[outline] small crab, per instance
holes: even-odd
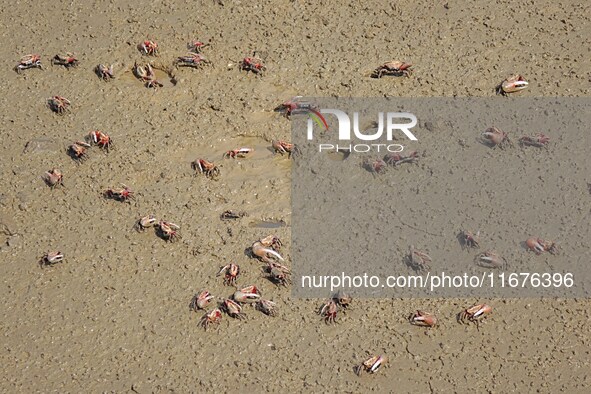
[[[318,108],[310,102],[304,101],[299,101],[303,96],[296,96],[291,99],[284,102],[275,108],[274,110],[283,114],[287,118],[289,119],[291,115],[304,114],[311,112],[315,112],[320,113]]]
[[[180,226],[171,222],[160,220],[158,226],[159,236],[165,240],[170,242],[174,242],[182,237],[179,235]]]
[[[468,231],[463,230],[461,233],[461,239],[462,247],[463,249],[468,248],[479,248],[479,237],[480,233],[478,230],[475,235]]]
[[[277,315],[276,304],[276,303],[269,300],[261,299],[256,303],[256,309],[269,316],[275,317]]]
[[[475,264],[482,267],[487,268],[499,268],[503,269],[506,265],[506,261],[494,251],[490,250],[485,251],[479,254],[475,257]]]
[[[528,87],[528,82],[520,75],[515,75],[506,79],[499,84],[496,88],[496,93],[506,96],[505,95],[523,90]]]
[[[239,63],[239,69],[242,71],[253,72],[254,74],[261,75],[266,69],[266,67],[261,59],[253,56],[254,57],[246,57],[241,61]]]
[[[23,56],[20,60],[18,64],[14,68],[15,71],[20,74],[24,70],[32,68],[36,68],[43,69],[40,55],[36,54],[31,54]]]
[[[156,219],[154,215],[146,215],[148,216],[141,217],[136,223],[134,227],[138,232],[142,232],[146,230],[147,228],[152,227],[156,224]]]
[[[373,373],[377,372],[381,366],[386,364],[388,360],[387,357],[381,355],[377,355],[371,357],[363,362],[363,363],[355,367],[355,372],[359,377],[362,372]]]
[[[423,252],[416,250],[412,244],[409,248],[409,253],[407,257],[409,264],[415,271],[419,272],[430,271],[430,264],[432,260],[430,256]]]
[[[262,245],[266,247],[270,247],[277,251],[279,251],[282,245],[283,245],[282,242],[279,237],[276,236],[272,234],[269,235],[260,239],[259,241]]]
[[[242,211],[225,210],[220,216],[220,219],[225,220],[234,219],[238,219],[249,215],[246,212]]]
[[[389,165],[396,167],[397,166],[404,163],[418,163],[419,159],[419,155],[417,151],[413,151],[407,156],[402,155],[399,153],[390,153],[384,156],[383,160]]]
[[[156,79],[156,75],[153,68],[150,64],[146,64],[144,68],[136,63],[134,64],[133,71],[134,75],[141,81],[144,83],[147,88],[156,88],[165,86],[161,82]]]
[[[68,111],[71,104],[69,100],[64,97],[60,96],[54,96],[52,97],[47,99],[48,106],[49,106],[52,111],[60,115],[61,115]]]
[[[225,299],[222,304],[222,307],[225,312],[231,317],[236,318],[242,320],[242,319],[246,319],[246,314],[242,312],[242,307],[238,303],[233,300],[229,299]]]
[[[76,57],[75,54],[69,52],[63,55],[58,54],[53,57],[52,61],[52,65],[60,65],[65,67],[68,69],[72,67],[76,67],[79,65],[79,61]]]
[[[134,199],[134,192],[126,185],[122,184],[123,188],[118,190],[112,189],[110,188],[104,191],[103,196],[108,199],[116,200],[122,202],[130,202],[130,200]]]
[[[199,323],[206,331],[212,325],[218,325],[221,321],[222,317],[222,313],[220,309],[216,308],[210,312],[204,314],[200,320]]]
[[[409,322],[413,325],[421,326],[426,327],[433,327],[437,324],[437,320],[436,316],[430,313],[419,310],[416,311],[409,316]]]
[[[213,179],[218,176],[219,176],[220,172],[219,168],[215,164],[204,159],[197,159],[191,163],[191,167],[200,174],[204,174],[207,178]]]
[[[380,78],[385,75],[390,76],[404,76],[408,77],[412,74],[412,70],[410,70],[412,64],[395,60],[385,63],[374,70],[372,74],[372,78]]]
[[[335,295],[334,293],[333,299],[338,305],[339,306],[343,308],[348,308],[350,305],[352,301],[352,297],[344,291],[345,290],[339,289]]]
[[[47,185],[52,189],[59,185],[64,187],[63,182],[63,175],[59,170],[54,168],[46,172],[42,175],[42,178]]]
[[[387,165],[385,161],[381,159],[377,158],[378,159],[366,159],[368,158],[364,159],[361,166],[374,175],[384,173],[387,167]]]
[[[212,63],[202,55],[197,53],[190,53],[183,56],[178,57],[173,63],[174,66],[179,67],[186,67],[199,68],[207,64]]]
[[[139,44],[138,45],[138,50],[144,54],[147,55],[153,56],[157,56],[158,54],[158,44],[155,42],[150,40],[146,40]]]
[[[191,301],[190,305],[190,309],[196,312],[196,311],[201,310],[206,308],[207,306],[215,297],[205,290],[204,290],[200,292],[196,294],[195,294]]]
[[[462,323],[466,323],[466,321],[475,323],[478,325],[479,321],[492,312],[492,308],[488,305],[484,304],[478,304],[466,309],[459,314],[457,319]]]
[[[201,53],[202,49],[210,45],[202,42],[198,40],[193,40],[188,43],[187,44],[187,49],[192,52],[195,53]]]
[[[53,252],[48,252],[43,255],[40,259],[38,264],[42,267],[47,266],[51,266],[58,263],[63,261],[64,257],[64,256],[61,252],[57,251],[51,251]]]
[[[534,251],[538,255],[544,252],[548,252],[553,255],[558,254],[559,250],[558,246],[555,242],[551,241],[547,241],[540,238],[534,237],[529,237],[525,242],[528,249]]]
[[[261,293],[259,289],[254,285],[250,285],[238,290],[234,293],[232,297],[236,302],[245,303],[250,303],[258,301],[261,297]]]
[[[266,263],[272,263],[272,258],[277,259],[281,261],[284,261],[283,257],[274,249],[277,247],[272,244],[268,244],[266,241],[266,237],[262,239],[257,241],[252,244],[251,248],[252,254],[258,258],[262,261]]]
[[[550,137],[547,136],[542,133],[539,133],[534,136],[524,136],[519,139],[519,142],[521,146],[531,146],[540,148],[545,147],[546,147],[550,140]]]
[[[113,69],[113,65],[107,66],[102,64],[98,64],[95,69],[95,72],[99,78],[103,79],[105,81],[110,81],[110,80],[115,78]]]
[[[70,145],[67,150],[70,156],[79,163],[83,162],[87,159],[88,149],[91,146],[87,142],[77,141]]]
[[[224,153],[223,157],[224,159],[233,158],[231,159],[238,158],[244,158],[251,154],[254,150],[255,149],[243,147],[239,148],[228,151]]]
[[[113,139],[105,133],[99,130],[94,130],[89,133],[87,140],[98,146],[103,149],[108,153],[113,144]]]
[[[267,278],[278,286],[283,285],[281,286],[286,286],[291,283],[290,276],[290,271],[285,267],[281,265],[271,263],[264,269],[267,274]]]
[[[228,286],[235,286],[237,278],[240,273],[240,267],[236,264],[230,263],[220,268],[219,272],[215,275],[218,276],[224,274],[224,284]]]
[[[326,324],[336,323],[336,321],[338,310],[338,306],[334,299],[330,299],[321,306],[318,312],[324,320]]]
[[[506,146],[512,144],[508,136],[508,133],[501,130],[494,126],[487,129],[482,133],[482,137],[485,139],[489,146],[494,147],[492,148],[499,146],[502,150]]]
[[[280,140],[273,140],[272,143],[272,147],[275,153],[280,153],[281,155],[288,154],[288,158],[296,157],[301,155],[301,151],[297,145]]]

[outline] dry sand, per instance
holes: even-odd
[[[2,87],[1,136],[0,240],[1,312],[0,389],[5,392],[196,391],[284,391],[509,392],[584,392],[589,386],[590,328],[589,300],[488,300],[496,311],[480,329],[456,324],[452,316],[475,300],[355,300],[354,307],[333,327],[322,324],[315,312],[321,300],[296,300],[260,277],[260,264],[244,255],[244,249],[269,230],[249,226],[252,221],[269,218],[290,221],[289,162],[266,151],[267,138],[289,139],[290,124],[270,109],[293,94],[312,96],[492,96],[495,84],[516,71],[526,76],[532,85],[522,96],[590,96],[590,8],[585,2],[521,1],[435,2],[402,2],[394,6],[376,1],[279,1],[254,2],[99,2],[3,2],[0,13],[2,36],[0,83]],[[204,333],[187,306],[196,289],[207,288],[218,296],[231,293],[215,275],[216,269],[232,260],[244,267],[240,283],[259,283],[266,296],[280,303],[280,315],[273,319],[249,309],[246,323],[224,320],[219,330]],[[135,45],[148,36],[159,42],[162,62],[184,53],[189,37],[212,42],[205,54],[214,64],[202,70],[183,69],[175,73],[178,83],[154,92],[143,87],[129,71],[135,60],[142,60]],[[243,145],[255,146],[257,153],[253,159],[223,163],[221,179],[216,183],[193,175],[189,163],[198,156],[218,160],[225,150]],[[65,153],[65,147],[95,128],[111,133],[116,145],[109,155],[93,149],[88,162],[77,166]],[[166,243],[149,232],[138,234],[131,229],[136,218],[149,213],[180,223],[183,237],[177,244]],[[413,78],[373,80],[367,77],[375,65],[394,57],[415,63]],[[265,56],[269,70],[262,79],[228,68],[228,64],[255,51]],[[351,369],[371,352],[388,354],[390,364],[374,376],[357,377]],[[439,328],[427,331],[408,325],[405,317],[416,308],[431,310],[443,320]],[[101,199],[101,190],[125,183],[137,191],[137,200],[129,205]],[[21,54],[41,52],[47,69],[16,74],[12,68]],[[75,51],[83,62],[73,71],[49,66],[49,58],[63,51]],[[71,113],[60,117],[47,110],[45,99],[58,93],[73,101]],[[39,175],[54,166],[64,171],[66,188],[50,190],[40,181]],[[43,270],[36,263],[40,255],[51,248],[64,251],[66,262]],[[114,63],[118,78],[109,84],[97,79],[92,70],[97,63]],[[250,216],[230,224],[219,221],[219,214],[226,209],[247,210]],[[289,227],[271,230],[285,240],[289,255]],[[437,145],[437,155],[446,156],[445,144]],[[517,202],[528,207],[528,194]]]

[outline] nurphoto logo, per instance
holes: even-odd
[[[410,130],[417,125],[417,117],[413,114],[409,112],[379,112],[378,115],[377,127],[367,130],[359,129],[360,117],[359,112],[352,112],[353,122],[344,110],[334,109],[317,109],[312,113],[315,117],[309,116],[307,123],[307,140],[314,140],[314,124],[328,125],[323,115],[333,115],[336,119],[338,123],[338,137],[339,143],[320,143],[318,147],[320,152],[345,150],[360,153],[372,151],[377,151],[400,152],[404,150],[403,146],[399,144],[389,144],[396,138],[395,133],[402,134],[411,141],[417,141],[416,137]],[[356,140],[375,143],[351,143],[353,137]],[[376,143],[384,139],[384,134],[387,143]],[[316,118],[320,118],[319,122]]]

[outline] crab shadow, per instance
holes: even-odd
[[[464,234],[465,233],[461,230],[457,233],[456,238],[457,240],[462,249],[462,250],[466,250],[468,247]]]
[[[407,254],[403,259],[403,263],[415,273],[418,274],[423,274],[427,271],[426,270],[421,268],[421,267],[414,262],[410,254]]]

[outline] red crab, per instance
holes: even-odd
[[[262,74],[266,69],[266,67],[261,59],[256,57],[245,57],[239,64],[239,69],[249,72],[253,72],[255,74]]]
[[[202,49],[210,45],[202,42],[198,40],[191,40],[187,45],[187,49],[195,53],[201,53]]]
[[[155,42],[150,40],[146,40],[144,41],[138,45],[138,49],[143,53],[146,55],[157,56],[158,54],[158,44]]]
[[[62,115],[69,110],[69,106],[72,105],[70,101],[64,97],[60,96],[54,96],[48,99],[47,100],[48,106],[49,106],[51,110],[60,115]]]
[[[107,153],[113,144],[113,139],[106,134],[102,132],[99,130],[95,130],[90,132],[88,136],[90,141],[101,148],[105,149]]]
[[[178,57],[174,62],[175,66],[185,67],[189,67],[198,68],[206,64],[210,64],[210,61],[206,59],[203,55],[196,53],[190,53],[186,55]]]
[[[213,163],[203,159],[197,159],[191,163],[193,170],[197,171],[201,174],[203,174],[209,178],[213,179],[219,175],[220,171],[218,167]]]
[[[220,275],[224,274],[224,284],[228,286],[232,286],[236,284],[236,280],[240,273],[240,267],[236,264],[230,263],[220,268],[220,269],[216,276],[220,276]]]
[[[375,174],[379,174],[383,173],[386,169],[387,165],[385,161],[381,159],[365,159],[363,162],[363,167],[375,175]]]
[[[53,57],[52,61],[52,65],[61,65],[67,68],[68,69],[72,67],[77,67],[79,63],[78,59],[76,58],[75,54],[69,52],[63,55],[58,54]]]
[[[539,133],[534,136],[524,136],[519,139],[519,143],[523,146],[532,146],[540,148],[542,147],[546,147],[550,140],[550,137],[547,136],[542,133]]]
[[[254,151],[254,150],[255,149],[242,147],[243,148],[234,149],[226,152],[223,156],[223,158],[227,159],[228,158],[244,158],[246,157]]]
[[[218,325],[221,321],[222,317],[222,313],[220,309],[218,308],[217,308],[203,315],[199,322],[200,325],[207,331],[208,328],[212,325]]]
[[[176,224],[162,220],[158,223],[158,228],[160,237],[167,241],[174,242],[182,237],[179,235],[180,226]]]
[[[103,194],[105,198],[112,199],[123,202],[129,202],[129,200],[134,199],[134,192],[126,185],[122,184],[123,188],[118,190],[112,189],[107,189]]]
[[[419,155],[417,151],[413,151],[407,156],[402,155],[399,153],[390,153],[386,155],[383,160],[388,164],[396,167],[397,166],[404,163],[417,163],[419,160]]]
[[[273,150],[277,153],[284,154],[288,154],[288,158],[296,157],[301,155],[301,151],[297,145],[280,140],[273,140],[272,143]]]
[[[79,163],[85,161],[87,157],[88,150],[86,149],[90,147],[88,143],[80,141],[76,141],[76,142],[69,146],[68,151],[71,157]]]
[[[37,54],[30,54],[24,56],[20,59],[18,64],[17,64],[14,69],[19,74],[24,70],[32,68],[36,68],[43,69],[41,62],[41,57]]]
[[[412,64],[395,60],[385,63],[374,70],[372,74],[372,78],[380,78],[385,75],[396,76],[404,76],[409,77],[412,72],[410,68]]]

